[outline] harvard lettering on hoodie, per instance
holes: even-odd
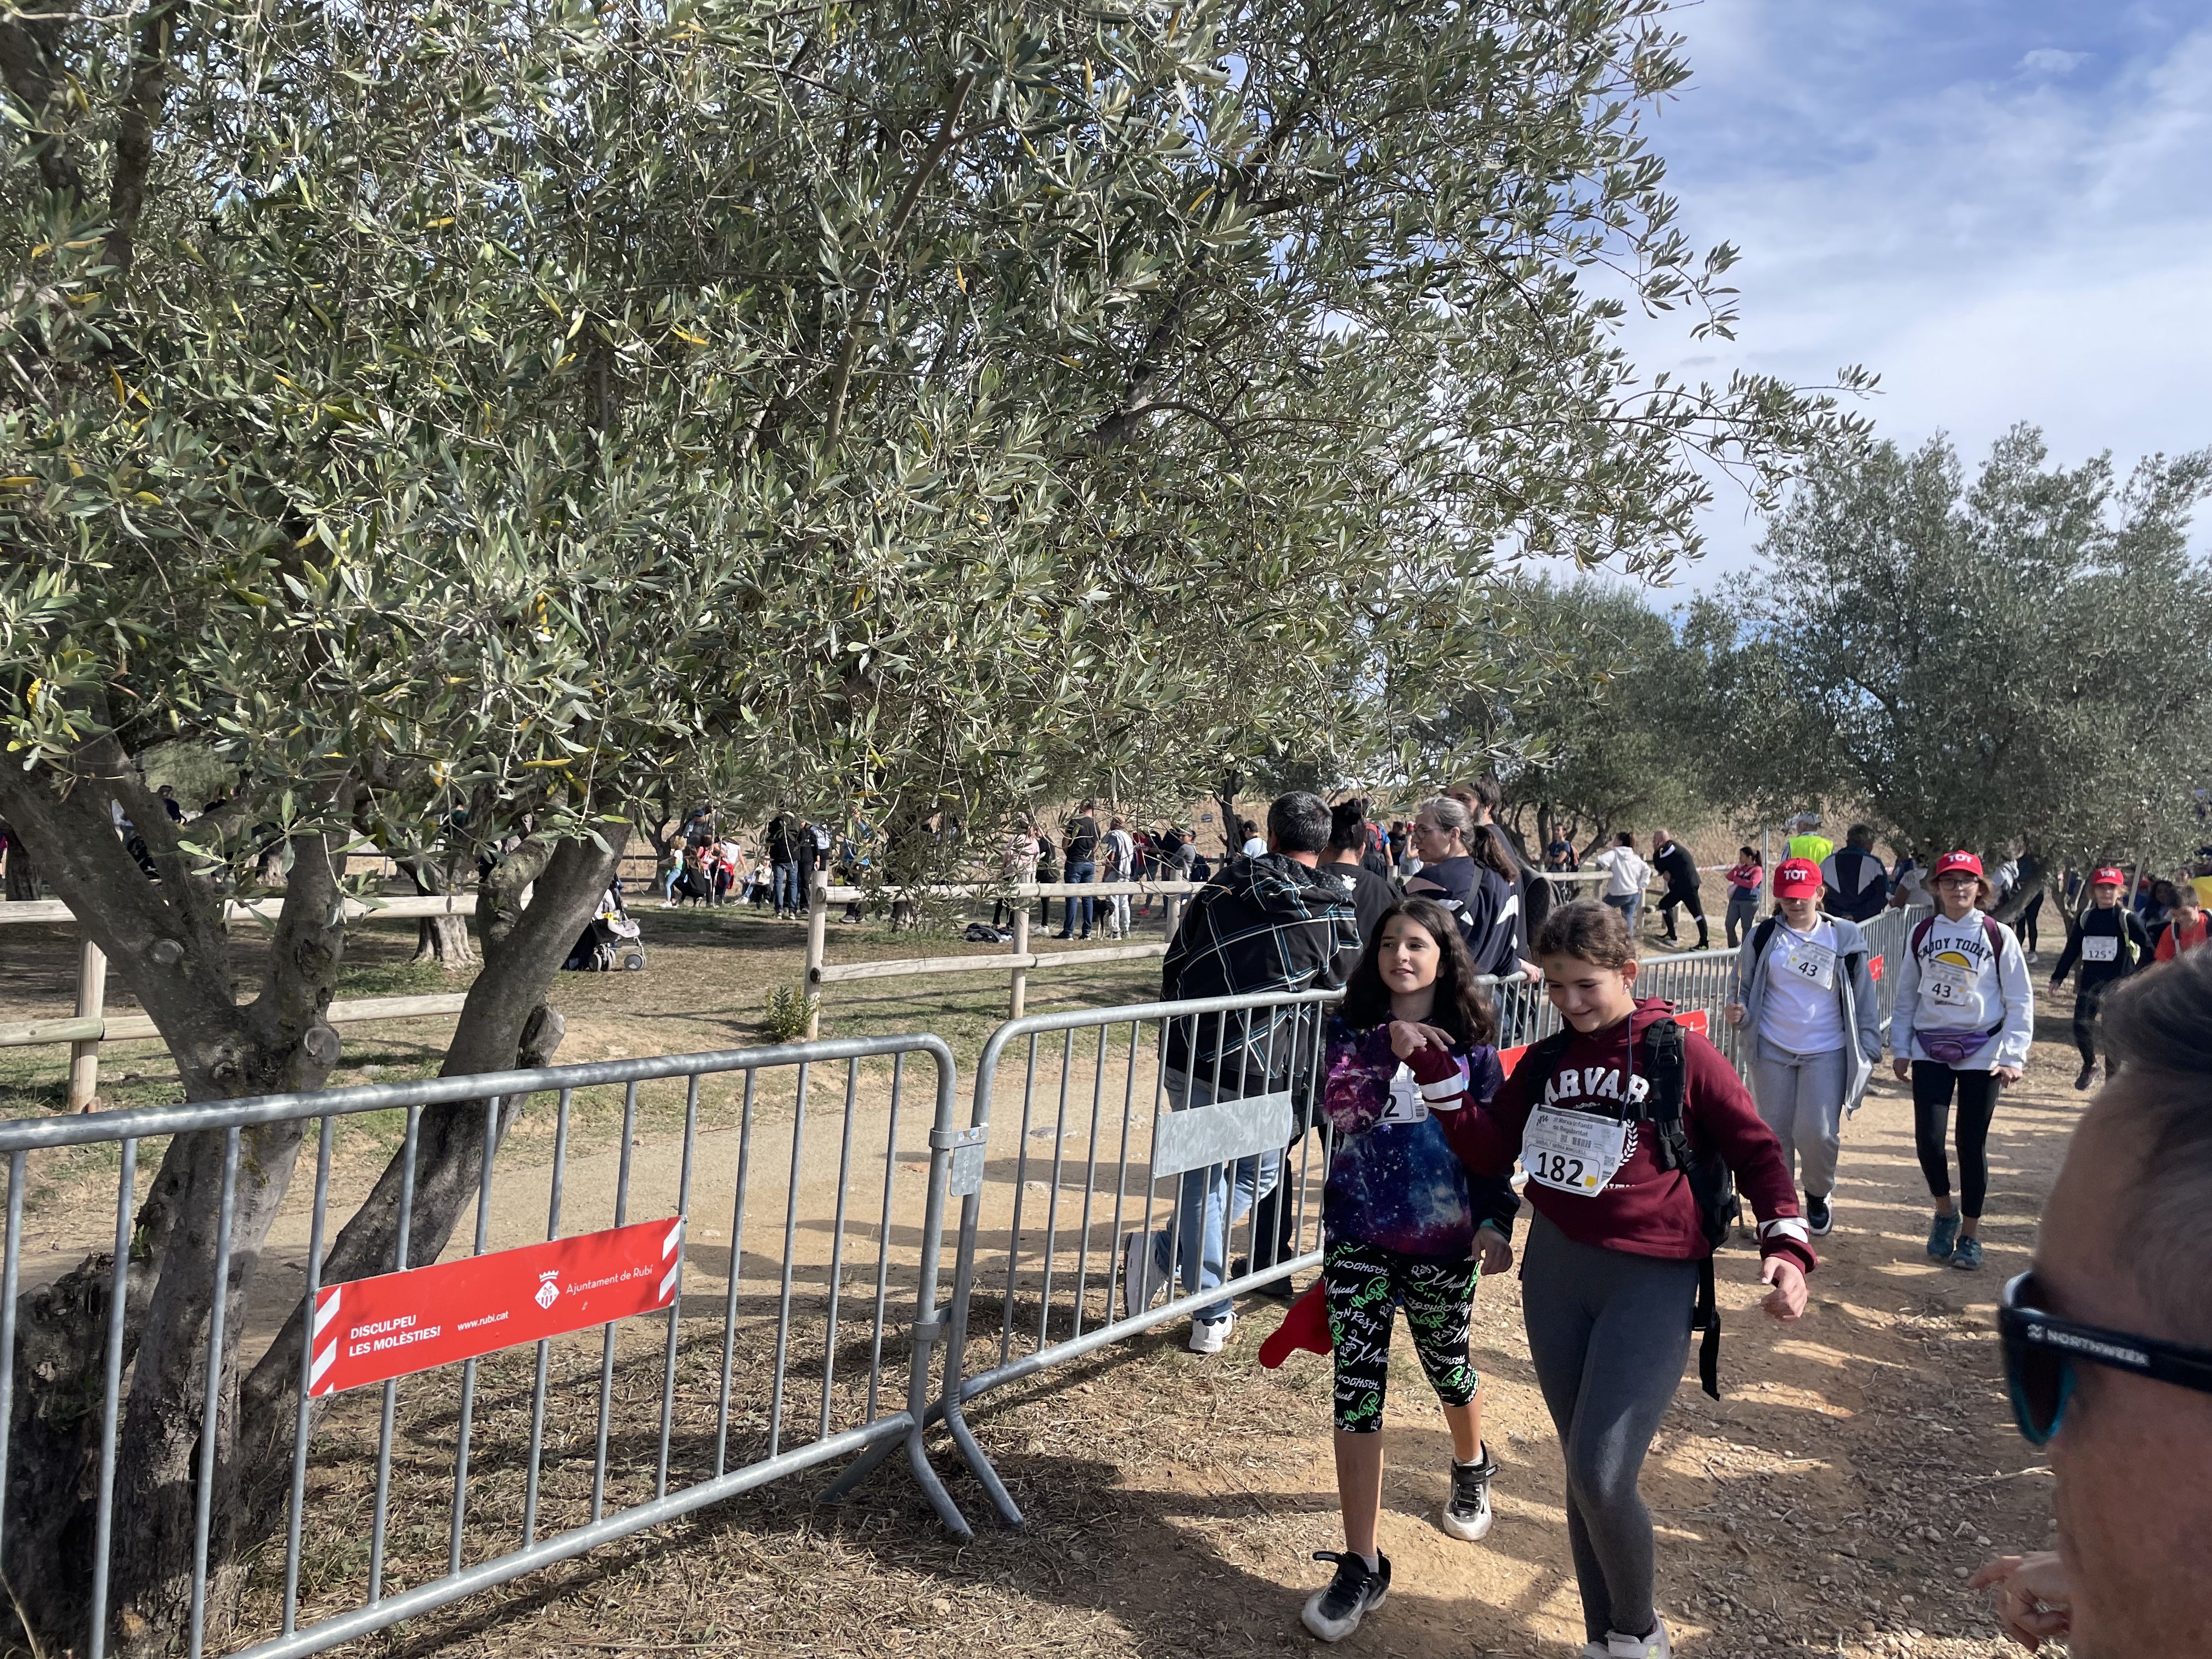
[[[1530,1115],[1540,1105],[1626,1121],[1629,1107],[1648,1097],[1650,1080],[1638,1073],[1644,1030],[1672,1011],[1663,1000],[1638,1000],[1630,1018],[1593,1034],[1577,1034],[1549,1068],[1526,1056],[1492,1101],[1437,1120],[1454,1150],[1477,1177],[1508,1176],[1520,1153]],[[1685,1124],[1693,1148],[1716,1151],[1735,1173],[1739,1189],[1758,1218],[1761,1255],[1785,1255],[1808,1273],[1818,1265],[1778,1145],[1733,1068],[1704,1036],[1686,1031]],[[1602,1190],[1585,1196],[1529,1182],[1525,1194],[1535,1209],[1569,1237],[1584,1244],[1656,1258],[1698,1260],[1711,1253],[1686,1171],[1660,1170],[1650,1124],[1630,1124],[1626,1158]]]

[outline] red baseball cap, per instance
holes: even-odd
[[[2089,878],[2092,885],[2108,884],[2124,887],[2126,884],[2126,875],[2119,867],[2108,866],[2097,868]]]
[[[1985,874],[1979,857],[1969,852],[1960,850],[1943,854],[1938,860],[1932,872],[1932,878],[1939,878],[1945,874],[1957,871],[1965,871],[1980,878]]]
[[[1777,867],[1774,878],[1774,890],[1778,897],[1802,898],[1818,896],[1823,890],[1824,881],[1819,867],[1808,860],[1790,858]]]

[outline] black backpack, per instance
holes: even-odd
[[[1707,1244],[1716,1251],[1728,1243],[1742,1213],[1733,1172],[1717,1152],[1694,1146],[1683,1120],[1686,1091],[1686,1053],[1683,1028],[1671,1018],[1661,1018],[1644,1029],[1639,1042],[1644,1073],[1651,1084],[1647,1097],[1630,1109],[1630,1120],[1650,1124],[1655,1133],[1654,1158],[1661,1170],[1681,1170],[1686,1175]],[[1717,1363],[1720,1328],[1713,1259],[1710,1253],[1700,1263],[1699,1282],[1690,1328],[1702,1333],[1698,1364],[1701,1383],[1708,1395],[1718,1400]],[[1575,1033],[1564,1030],[1534,1046],[1525,1060],[1547,1070],[1565,1053]]]

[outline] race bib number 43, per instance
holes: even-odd
[[[1834,951],[1816,943],[1800,940],[1793,944],[1786,963],[1787,971],[1799,979],[1825,990],[1832,990],[1837,956]]]
[[[1630,1125],[1592,1114],[1566,1111],[1541,1106],[1531,1115],[1524,1132],[1521,1160],[1531,1180],[1555,1190],[1588,1196],[1601,1192],[1626,1159]]]
[[[1977,999],[1976,987],[1978,976],[1975,969],[1965,963],[1947,963],[1939,958],[1929,963],[1923,980],[1930,1001],[1939,1005],[1957,1006],[1973,1003]]]

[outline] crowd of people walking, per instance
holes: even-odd
[[[1833,1233],[1843,1131],[1884,1060],[1911,1090],[1917,1147],[1931,1208],[1926,1255],[1962,1272],[1981,1267],[1990,1120],[2027,1063],[2036,1007],[2027,949],[1993,914],[1998,890],[1975,852],[1948,850],[1910,884],[1882,862],[1864,825],[1838,848],[1801,821],[1771,877],[1748,846],[1726,872],[1734,963],[1726,1006],[1749,1085],[1709,1039],[1636,987],[1644,966],[1632,925],[1650,868],[1666,882],[1662,921],[1685,909],[1707,939],[1695,864],[1671,835],[1656,836],[1649,868],[1626,832],[1597,859],[1611,892],[1556,905],[1532,927],[1522,899],[1526,863],[1496,848],[1474,791],[1426,799],[1397,836],[1367,823],[1362,805],[1293,793],[1273,803],[1262,833],[1193,899],[1163,968],[1166,1000],[1343,988],[1321,1030],[1285,1006],[1170,1024],[1164,1085],[1170,1111],[1300,1093],[1303,1074],[1321,1078],[1316,1099],[1298,1103],[1290,1144],[1186,1173],[1168,1226],[1121,1241],[1117,1312],[1135,1315],[1177,1286],[1194,1304],[1189,1347],[1212,1355],[1226,1346],[1243,1280],[1287,1258],[1279,1198],[1291,1157],[1315,1126],[1332,1138],[1322,1209],[1322,1269],[1261,1351],[1263,1364],[1304,1346],[1329,1354],[1343,1549],[1322,1552],[1332,1576],[1305,1603],[1304,1624],[1323,1642],[1343,1640],[1388,1599],[1394,1568],[1377,1544],[1387,1352],[1399,1308],[1451,1437],[1437,1523],[1450,1537],[1474,1541],[1492,1529],[1491,1485],[1506,1474],[1482,1433],[1482,1391],[1467,1345],[1480,1280],[1512,1266],[1521,1205],[1507,1179],[1519,1170],[1534,1216],[1518,1253],[1528,1348],[1567,1465],[1567,1530],[1588,1636],[1583,1659],[1665,1659],[1672,1642],[1658,1608],[1657,1545],[1638,1476],[1700,1328],[1699,1375],[1717,1392],[1714,1253],[1748,1206],[1768,1315],[1802,1316],[1820,1239]],[[2074,1018],[2089,1087],[2101,1019],[2119,987],[2175,959],[2212,986],[2199,895],[2172,889],[2154,939],[2117,866],[2092,870],[2051,983],[2080,972]],[[1536,974],[1564,1028],[1540,1042],[1509,1046],[1485,977]],[[1923,893],[1891,955],[1879,963],[1866,927]],[[1988,1581],[2018,1599],[2056,1569],[2008,1559]],[[1230,1261],[1230,1240],[1250,1215],[1251,1258]],[[1876,988],[1879,972],[1896,978],[1886,1028]]]

